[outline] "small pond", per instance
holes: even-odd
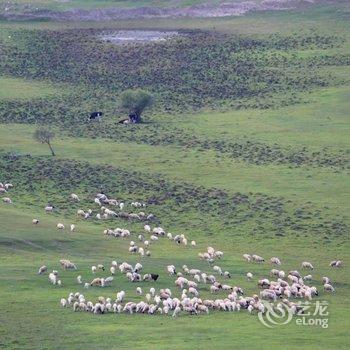
[[[116,44],[137,43],[157,42],[164,41],[179,35],[179,33],[175,31],[156,31],[152,30],[148,31],[144,30],[119,30],[121,31],[106,32],[98,37],[103,41]]]

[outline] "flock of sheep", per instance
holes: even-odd
[[[127,296],[125,291],[118,291],[114,297],[99,297],[94,301],[88,301],[82,293],[70,293],[67,299],[62,298],[59,304],[63,307],[72,306],[74,311],[87,311],[97,314],[101,314],[110,312],[117,313],[169,314],[174,317],[183,312],[191,314],[209,313],[209,310],[232,311],[246,310],[250,313],[255,312],[264,312],[266,308],[264,301],[274,302],[282,300],[274,306],[278,309],[282,307],[282,303],[288,306],[294,314],[301,312],[302,308],[299,303],[290,299],[299,300],[303,299],[310,300],[319,294],[318,288],[307,283],[313,280],[310,274],[302,276],[299,271],[294,270],[287,272],[276,268],[283,264],[277,256],[270,259],[270,264],[276,267],[271,269],[269,278],[263,278],[256,281],[260,292],[251,296],[244,296],[243,288],[227,283],[231,277],[231,273],[222,269],[217,262],[223,257],[224,253],[211,247],[207,247],[206,251],[197,254],[200,259],[208,262],[209,272],[197,268],[184,265],[180,269],[173,265],[165,265],[165,270],[168,275],[174,278],[174,290],[168,288],[156,290],[153,286],[145,294],[140,285],[135,288],[137,296],[144,295],[144,301],[126,301]],[[125,261],[120,263],[114,260],[109,267],[110,277],[97,277],[96,274],[106,270],[104,265],[100,264],[91,267],[92,278],[84,282],[81,275],[77,275],[76,280],[78,285],[82,285],[87,289],[94,287],[105,287],[113,284],[114,276],[118,273],[122,274],[131,283],[156,282],[161,277],[157,274],[149,272],[142,274],[143,266],[139,261],[134,266]],[[167,239],[178,245],[196,247],[196,242],[187,238],[184,234],[174,235],[160,227],[152,227],[147,223],[143,228],[144,232],[137,236],[138,242],[130,241],[128,250],[129,254],[138,254],[142,257],[151,255],[149,248],[161,238]],[[120,210],[124,209],[125,204],[109,198],[101,193],[96,196],[94,202],[101,207],[101,212],[96,215],[96,219],[111,218],[120,214],[107,208],[106,205],[118,206]],[[104,230],[104,234],[108,236],[128,238],[132,235],[130,231],[126,229],[117,228]],[[243,259],[248,263],[265,264],[265,258],[255,254],[243,254]],[[62,285],[58,271],[54,270],[48,274],[49,282],[58,286]],[[75,271],[79,268],[67,258],[60,260],[62,269]],[[324,292],[335,292],[335,288],[328,277],[323,277],[322,281]],[[79,208],[77,214],[85,219],[92,215],[92,210],[85,211]],[[314,267],[309,261],[303,261],[300,269],[313,271]],[[330,267],[337,268],[342,267],[342,260],[335,260],[330,263]],[[0,184],[0,192],[5,194],[12,184]],[[48,267],[44,265],[39,268],[38,275],[45,275],[48,271]],[[212,298],[205,298],[201,296],[203,290],[211,293]],[[246,277],[249,281],[254,280],[253,272],[247,272]],[[54,206],[45,206],[45,212],[49,213],[54,211]],[[130,205],[136,208],[146,206],[138,202],[134,202]],[[69,196],[73,201],[79,201],[79,197],[74,193]],[[150,220],[145,214],[137,213],[138,218]],[[66,227],[61,223],[57,223],[57,228],[62,230]],[[77,226],[70,224],[70,231],[74,232]],[[39,219],[33,219],[32,224],[39,224]]]
[[[6,195],[6,194],[10,188],[11,189],[14,186],[10,183],[4,183],[0,182],[0,195]],[[12,204],[12,201],[10,197],[5,196],[3,199],[2,199],[5,204]]]
[[[69,294],[67,298],[62,298],[59,303],[63,307],[72,307],[74,311],[87,311],[95,314],[112,313],[140,313],[152,315],[157,314],[171,314],[174,318],[181,313],[196,314],[207,313],[211,310],[226,311],[235,311],[246,310],[250,313],[257,312],[265,312],[266,307],[264,300],[275,302],[279,299],[295,314],[302,312],[303,308],[298,302],[290,300],[291,298],[311,300],[320,293],[315,286],[310,286],[305,283],[313,279],[311,275],[302,276],[297,270],[289,271],[287,275],[283,270],[272,268],[269,275],[279,277],[275,280],[265,278],[257,280],[257,286],[261,289],[260,293],[249,296],[245,296],[242,288],[224,283],[219,277],[227,281],[232,277],[228,271],[223,271],[219,265],[209,265],[213,272],[212,275],[196,268],[190,268],[184,264],[179,272],[174,265],[166,265],[165,270],[168,275],[174,277],[175,291],[170,288],[156,290],[153,286],[145,294],[140,285],[135,288],[138,296],[144,295],[144,300],[138,301],[126,301],[127,295],[123,290],[116,293],[115,297],[98,297],[96,301],[86,300],[85,296],[79,292]],[[111,276],[106,278],[96,277],[89,282],[85,282],[84,287],[87,289],[94,286],[104,287],[112,284],[117,269],[131,282],[141,283],[146,282],[156,282],[160,276],[156,274],[149,273],[141,274],[143,267],[141,263],[136,263],[134,266],[126,262],[112,261],[110,267]],[[220,298],[201,299],[199,288],[207,285],[212,296],[223,293]],[[257,255],[244,254],[243,257],[247,262],[264,263],[264,259]],[[324,292],[336,292],[328,277],[322,278]],[[208,247],[206,253],[212,259],[217,260],[223,256],[221,251],[219,255],[214,248]],[[60,261],[62,268],[76,270],[77,266],[68,260],[64,259]],[[60,285],[57,270],[49,274],[49,279],[51,283]],[[105,265],[99,264],[90,268],[93,275],[101,271],[105,271]],[[306,261],[301,263],[301,268],[311,270],[315,269],[311,263]],[[278,266],[282,263],[279,258],[274,257],[269,260],[272,265]],[[330,267],[342,267],[342,261],[331,261]],[[46,265],[39,268],[38,274],[43,274],[48,271]],[[83,284],[82,275],[77,275],[77,284]],[[249,271],[246,276],[249,280],[253,279],[253,274]],[[282,303],[277,303],[276,309],[282,308]],[[177,293],[179,297],[174,296]]]

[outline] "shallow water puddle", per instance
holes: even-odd
[[[179,35],[179,33],[175,31],[156,31],[134,30],[123,30],[121,31],[115,31],[103,34],[99,36],[102,41],[116,44],[131,43],[140,42],[138,43],[151,42],[155,42],[164,41]]]

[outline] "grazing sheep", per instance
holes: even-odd
[[[136,288],[136,292],[138,295],[142,295],[143,293],[142,289],[140,288],[142,287],[138,287]]]
[[[55,270],[54,270],[49,274],[49,278],[48,276],[50,282],[54,285],[58,284],[57,283],[58,276],[58,272]]]
[[[7,204],[12,204],[12,200],[8,197],[4,197],[3,200],[4,203]]]
[[[58,228],[56,229],[63,230],[65,229],[65,227],[62,223],[58,223],[56,227]]]
[[[331,267],[342,267],[343,262],[340,260],[333,260],[335,261],[330,261],[332,262],[328,265]]]
[[[213,270],[219,274],[222,275],[223,274],[222,269],[218,266],[213,266]]]
[[[54,206],[51,206],[49,205],[44,208],[46,213],[52,213],[54,209]]]
[[[306,281],[311,281],[312,279],[312,275],[306,275],[306,277],[305,275],[303,279]]]
[[[268,279],[264,278],[265,279],[260,279],[258,282],[258,287],[265,288],[271,287],[270,286],[270,281]]]
[[[303,263],[302,261],[301,268],[304,268],[313,270],[314,268],[312,264],[310,262],[304,261]]]
[[[191,242],[191,246],[194,247],[196,246],[196,241],[192,240]]]
[[[250,272],[249,271],[246,275],[247,279],[250,280],[253,278],[253,274]]]
[[[70,230],[71,232],[75,232],[76,226],[73,224],[70,225]]]
[[[210,292],[213,293],[215,293],[219,291],[219,288],[213,285],[210,287]]]
[[[33,219],[32,222],[32,224],[36,224],[35,225],[39,224],[39,220],[37,219]]]
[[[116,270],[115,266],[111,266],[110,269],[110,271],[111,275],[115,275],[116,271]]]
[[[82,284],[82,277],[83,276],[79,275],[78,274],[77,279],[78,284]]]
[[[141,272],[143,268],[142,264],[138,263],[136,263],[134,268],[134,272],[137,273]]]
[[[80,200],[78,196],[79,195],[77,195],[74,193],[73,192],[70,196],[71,199],[76,201],[79,202]]]
[[[96,278],[94,279],[90,282],[90,286],[102,286],[102,285],[104,282],[102,278]]]
[[[231,278],[231,274],[227,271],[224,271],[222,275],[223,275],[223,277],[227,278]]]
[[[247,254],[243,254],[243,257],[247,262],[251,262],[252,258],[251,255]]]
[[[258,255],[254,254],[253,256],[252,254],[252,260],[255,262],[259,263],[263,263],[265,261],[264,258]]]
[[[101,280],[103,280],[101,284],[103,287],[106,286],[111,285],[111,284],[114,279],[114,277],[110,276],[104,279]]]
[[[84,288],[87,289],[90,287],[90,284],[86,282],[84,285]]]
[[[168,265],[166,269],[169,275],[174,275],[176,274],[176,270],[174,265]]]
[[[85,217],[85,213],[86,214],[84,210],[80,209],[78,209],[77,212],[77,216],[84,217]]]
[[[117,293],[117,295],[116,302],[121,303],[122,303],[125,297],[126,293],[123,291],[121,291]]]
[[[100,264],[98,264],[97,267],[99,270],[105,271],[105,269],[104,265]]]
[[[280,259],[276,257],[272,257],[270,260],[271,263],[277,265],[281,265],[281,263]]]
[[[95,274],[97,270],[97,267],[96,266],[92,266],[91,269],[92,273]]]
[[[130,247],[129,250],[130,253],[136,253],[138,248],[136,246],[134,247]]]
[[[67,300],[63,298],[60,300],[60,303],[61,307],[67,307]]]
[[[38,275],[41,275],[45,273],[45,271],[46,273],[48,269],[46,265],[44,265],[40,267],[38,271]]]
[[[325,283],[323,287],[324,287],[324,291],[327,292],[335,292],[335,288],[329,283]]]
[[[330,278],[327,277],[323,277],[322,280],[323,285],[326,284],[331,284]]]

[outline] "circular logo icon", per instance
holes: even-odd
[[[258,314],[258,317],[261,323],[267,327],[270,328],[287,324],[291,321],[293,314],[292,310],[287,305],[283,303],[279,303],[276,308],[273,304],[266,301],[262,301],[265,307],[265,311],[264,313],[260,311]]]

